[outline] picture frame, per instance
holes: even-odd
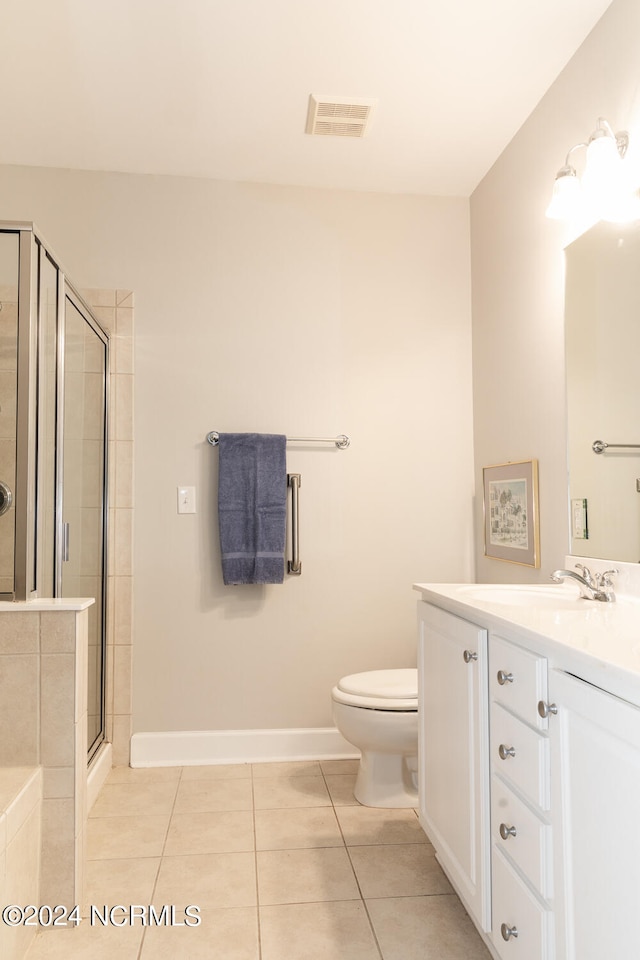
[[[538,499],[538,460],[532,459],[488,466],[483,468],[484,521],[485,557],[537,568],[540,566]]]

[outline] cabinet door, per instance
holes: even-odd
[[[555,877],[557,895],[557,956],[569,960],[637,960],[640,955],[640,717],[640,710],[571,675],[553,671],[550,678],[550,696],[559,711],[550,724],[552,765],[552,795]]]
[[[437,852],[440,861],[454,883],[468,910],[484,930],[490,929],[489,862],[490,856],[488,771],[487,632],[478,626],[420,601],[419,684],[419,740],[420,820]]]

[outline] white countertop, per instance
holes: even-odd
[[[640,707],[640,599],[629,596],[619,597],[616,602],[608,603],[580,599],[576,584],[545,588],[544,600],[536,606],[535,596],[530,603],[508,603],[508,591],[518,591],[518,585],[478,584],[413,584],[424,600],[508,638],[548,657],[551,667],[572,673],[593,684]],[[500,597],[500,601],[481,598],[483,590]],[[558,606],[549,597],[558,590]]]

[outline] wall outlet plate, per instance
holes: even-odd
[[[587,499],[576,498],[571,500],[571,511],[572,535],[574,539],[588,539]]]

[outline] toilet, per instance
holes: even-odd
[[[418,694],[416,669],[392,669],[371,671],[345,676],[332,690],[334,724],[345,739],[361,750],[361,757],[354,792],[355,797],[362,805],[386,808],[417,807]]]

